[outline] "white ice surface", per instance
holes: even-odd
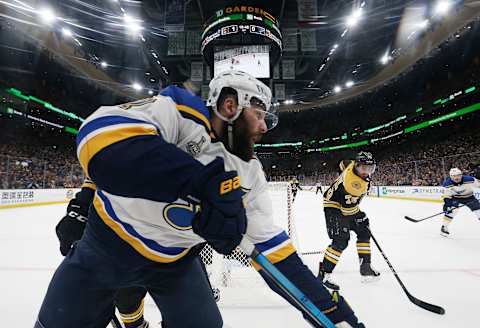
[[[447,313],[442,316],[428,312],[410,303],[379,253],[372,243],[374,267],[381,271],[382,279],[374,284],[361,284],[359,276],[354,234],[334,273],[343,294],[367,327],[388,327],[392,328],[419,327],[449,328],[456,327],[480,327],[477,313],[480,303],[480,224],[468,210],[463,207],[451,225],[451,237],[445,238],[439,235],[441,219],[433,219],[418,223],[412,223],[403,219],[404,214],[414,217],[427,216],[441,210],[441,204],[424,202],[370,198],[364,200],[361,207],[369,216],[372,230],[409,291],[417,298],[444,307]],[[46,206],[0,210],[0,307],[2,327],[32,327],[50,278],[61,259],[54,230],[55,225],[65,212],[65,205]],[[221,306],[224,320],[229,327],[270,328],[284,328],[308,327],[297,312],[286,305],[276,303],[263,305]],[[325,229],[320,196],[308,191],[299,192],[294,208],[295,221],[302,252],[324,250],[329,243]],[[147,319],[154,323],[159,321],[160,316],[152,301],[148,299],[145,309]],[[303,256],[305,262],[315,274],[322,255]]]

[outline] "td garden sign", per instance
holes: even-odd
[[[270,20],[275,24],[277,24],[276,18],[273,15],[261,8],[256,7],[252,6],[246,6],[240,5],[238,6],[229,6],[224,8],[217,11],[216,11],[215,19],[225,16],[223,15],[228,15],[238,13],[245,13],[254,14],[265,17],[266,18]]]

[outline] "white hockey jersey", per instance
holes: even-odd
[[[282,260],[296,251],[286,233],[278,226],[274,224],[273,212],[266,179],[259,161],[255,159],[246,162],[227,151],[221,142],[214,142],[207,131],[211,126],[205,115],[187,106],[179,106],[168,97],[159,96],[117,106],[103,106],[93,113],[82,125],[77,138],[77,155],[84,170],[98,186],[93,204],[95,211],[105,224],[139,253],[151,260],[164,263],[174,262],[187,254],[191,247],[205,241],[193,232],[191,224],[197,207],[181,199],[170,202],[163,202],[147,197],[138,197],[134,190],[118,192],[112,184],[98,183],[94,178],[96,171],[95,156],[113,147],[121,147],[128,140],[134,140],[139,137],[160,138],[188,153],[204,165],[219,157],[223,157],[226,170],[236,170],[240,176],[242,189],[246,192],[244,200],[248,221],[246,237],[274,263]],[[145,164],[148,153],[142,153],[134,143],[123,149],[124,157],[108,160],[111,174],[115,175],[116,167],[127,161],[136,161]],[[145,180],[146,185],[153,183],[143,176],[145,170],[140,167],[127,178]],[[110,180],[114,181],[123,177],[112,176]],[[164,163],[175,159],[164,158]],[[193,117],[196,121],[184,117]]]
[[[480,188],[480,182],[476,178],[467,175],[463,175],[460,183],[456,183],[449,177],[444,180],[443,186],[445,189],[443,197],[446,198],[465,198],[472,197],[474,192],[473,188]]]

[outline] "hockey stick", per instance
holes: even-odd
[[[114,328],[121,328],[123,327],[122,324],[121,324],[119,319],[118,319],[116,314],[114,314],[110,322],[111,326]]]
[[[428,311],[442,315],[445,314],[445,310],[442,307],[425,302],[417,298],[410,294],[401,280],[390,262],[381,248],[375,237],[373,235],[369,227],[366,227],[370,233],[370,235],[378,249],[396,278],[400,285],[410,301],[414,304]]]
[[[335,328],[335,326],[313,303],[272,264],[261,252],[256,249],[254,245],[245,238],[244,237],[240,245],[240,246],[243,251],[262,268],[263,272],[300,308],[305,312],[312,321],[321,326],[327,328]]]
[[[445,211],[441,211],[441,212],[435,214],[421,219],[414,219],[408,216],[405,216],[404,218],[409,221],[416,223],[432,218],[442,214],[445,214]],[[460,205],[455,208],[456,209],[466,206],[469,204],[475,202],[473,201],[463,204]]]

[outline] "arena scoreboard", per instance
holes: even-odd
[[[262,66],[261,70],[256,69],[254,64],[250,73],[259,78],[268,78],[266,71],[264,66],[269,67],[277,62],[282,52],[282,36],[277,19],[265,9],[253,6],[239,5],[228,6],[216,11],[214,15],[205,23],[201,39],[201,51],[205,60],[211,67],[215,67],[214,63],[220,58],[225,62],[220,65],[216,65],[215,73],[219,72],[220,67],[225,67],[225,63],[229,61],[234,64],[239,62],[239,58],[226,57],[225,55],[232,54],[248,54],[253,58],[254,53],[256,58],[257,68]],[[265,62],[265,50],[268,55]],[[240,50],[234,51],[235,47]],[[258,53],[255,49],[259,49]]]

